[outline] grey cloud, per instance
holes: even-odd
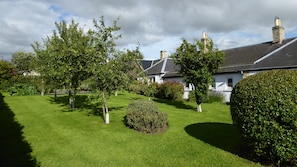
[[[44,1],[30,0],[25,1],[17,0],[15,1],[0,1],[1,24],[0,41],[0,55],[7,54],[7,46],[14,49],[13,45],[22,47],[21,46],[29,48],[32,40],[41,40],[54,29],[54,22],[63,19],[70,20],[72,17],[82,25],[92,26],[91,20],[103,16],[110,25],[120,15],[119,25],[123,29],[119,30],[123,37],[118,42],[119,48],[128,47],[139,42],[143,46],[145,51],[158,49],[167,50],[173,50],[177,43],[176,39],[186,38],[191,40],[195,38],[200,38],[202,30],[213,36],[214,41],[221,48],[233,47],[260,42],[267,40],[271,40],[271,29],[274,17],[279,15],[288,34],[293,37],[297,32],[296,26],[297,19],[294,14],[297,6],[297,1],[293,0],[228,0],[160,0],[127,0],[123,1],[117,0],[49,0]],[[157,57],[160,51],[155,51]],[[51,6],[58,10],[50,9]],[[168,43],[164,45],[164,40]],[[19,25],[14,27],[13,24]]]

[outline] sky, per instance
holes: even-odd
[[[175,52],[176,48],[180,46],[183,38],[192,43],[196,39],[201,39],[202,32],[206,32],[220,50],[265,42],[272,40],[272,29],[275,17],[279,17],[285,29],[285,38],[297,37],[297,18],[296,14],[297,0],[0,0],[0,59],[10,60],[13,53],[20,51],[29,52],[33,52],[31,45],[36,41],[40,42],[48,36],[56,29],[55,23],[64,20],[69,23],[72,19],[85,29],[91,28],[93,18],[98,20],[104,15],[105,23],[110,26],[119,17],[118,25],[122,28],[119,32],[123,37],[116,41],[118,49],[122,50],[127,49],[135,49],[139,43],[140,49],[146,59],[158,59],[160,56],[160,51],[166,51],[169,55]]]

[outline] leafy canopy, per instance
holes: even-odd
[[[209,87],[211,83],[212,79],[212,75],[218,70],[219,66],[223,61],[224,57],[224,53],[215,48],[213,43],[211,39],[205,39],[202,41],[197,40],[196,39],[194,43],[190,43],[184,39],[181,46],[177,48],[176,53],[172,56],[175,62],[180,68],[179,73],[183,78],[185,82],[193,84],[196,98],[196,102],[198,106],[202,103],[203,96],[207,95]],[[198,107],[197,110],[201,110]]]

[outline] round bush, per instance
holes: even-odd
[[[268,161],[276,165],[285,166],[297,166],[297,71],[289,70],[273,70],[259,73],[241,80],[234,88],[232,92],[230,101],[232,118],[234,124],[239,130],[242,136],[251,147],[253,152],[263,160]]]
[[[127,126],[138,131],[146,133],[159,133],[164,132],[167,128],[167,114],[162,112],[159,112],[157,107],[152,101],[136,100],[129,104],[127,112],[127,114],[125,117],[125,122]]]

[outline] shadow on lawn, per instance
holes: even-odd
[[[210,123],[201,123],[193,124],[189,125],[184,128],[187,133],[191,136],[204,142],[216,147],[237,155],[241,157],[246,159],[253,160],[253,158],[249,155],[251,155],[248,150],[247,146],[244,145],[244,142],[242,142],[239,134],[235,127],[231,124],[219,123],[212,123],[208,122]]]
[[[196,108],[188,104],[187,104],[183,101],[175,101],[171,100],[157,99],[153,99],[153,101],[160,103],[165,103],[165,104],[173,106],[179,109],[187,109],[194,110],[195,112]]]
[[[88,110],[87,116],[91,115],[100,116],[104,121],[104,116],[102,110],[102,104],[100,103],[94,103],[92,102],[88,99],[89,95],[76,95],[75,104],[75,109],[84,110]],[[50,101],[53,103],[59,104],[64,107],[65,107],[65,111],[64,109],[63,112],[69,112],[74,111],[69,108],[69,99],[67,95],[62,95],[64,96],[57,96],[55,100],[55,97],[51,97]],[[111,112],[115,110],[119,110],[125,107],[122,106],[120,107],[109,107],[109,112]]]
[[[97,105],[93,103],[93,105],[88,99],[88,95],[76,95],[75,102],[75,109],[96,109]],[[53,103],[59,104],[64,107],[65,107],[66,110],[64,110],[65,112],[70,111],[71,111],[70,108],[68,95],[63,95],[61,96],[57,96],[55,100],[55,97],[51,97],[50,101]]]
[[[0,127],[1,131],[0,136],[0,166],[20,166],[27,167],[40,166],[40,164],[36,161],[35,157],[31,156],[32,149],[30,145],[24,138],[22,134],[23,132],[22,133],[23,126],[17,122],[14,118],[14,114],[7,105],[4,101],[4,97],[0,92],[0,108],[1,106],[0,115]]]

